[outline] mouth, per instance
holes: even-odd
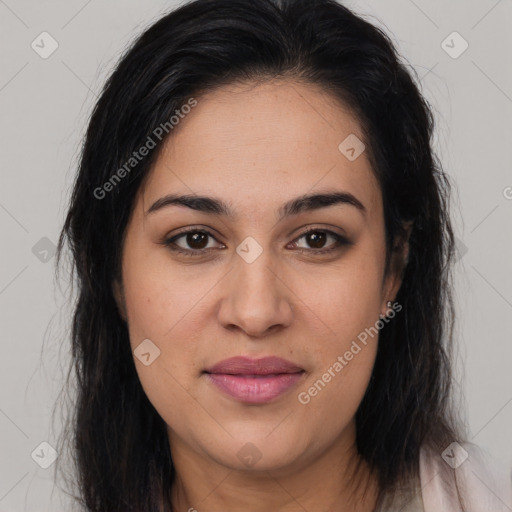
[[[267,357],[259,359],[253,359],[246,357],[235,357],[220,362],[204,371],[208,379],[219,391],[240,402],[251,404],[259,404],[268,403],[298,384],[305,373],[304,369],[286,360],[275,357]]]

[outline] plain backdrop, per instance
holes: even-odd
[[[53,465],[44,470],[36,461],[38,452],[47,454],[59,433],[59,417],[52,421],[52,411],[66,372],[70,306],[65,285],[61,292],[54,284],[54,247],[58,239],[87,119],[105,80],[120,55],[137,34],[178,3],[172,1],[98,0],[0,0],[0,157],[0,221],[1,235],[0,290],[1,340],[0,381],[0,511],[70,511],[59,488],[53,488]],[[459,351],[456,386],[463,394],[471,439],[510,468],[512,464],[512,371],[512,158],[512,1],[497,0],[364,0],[344,3],[389,33],[405,60],[418,72],[423,93],[432,106],[437,120],[435,150],[455,186],[452,201],[460,257],[455,270],[458,320],[456,334]],[[52,50],[52,44],[59,47],[45,59],[40,54]]]

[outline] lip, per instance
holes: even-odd
[[[266,403],[281,395],[297,384],[305,372],[302,368],[289,361],[273,356],[256,359],[240,356],[224,360],[205,370],[207,377],[219,390],[241,402],[256,404]]]
[[[289,361],[278,357],[272,356],[255,359],[248,357],[238,356],[224,360],[205,370],[206,373],[215,374],[246,375],[260,375],[283,374],[297,373],[304,370],[302,368]]]

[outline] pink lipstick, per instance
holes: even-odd
[[[241,402],[256,404],[267,403],[285,392],[298,383],[305,370],[286,360],[274,356],[255,359],[240,356],[224,360],[205,370],[208,378],[221,391]]]

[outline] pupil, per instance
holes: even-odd
[[[312,241],[307,242],[315,248],[322,248],[325,241],[325,239],[326,233],[321,233],[316,232],[308,234],[310,241],[312,238]]]
[[[198,249],[202,249],[206,247],[207,243],[207,237],[206,233],[191,233],[187,234],[187,243],[192,247]],[[197,244],[199,239],[199,247]]]

